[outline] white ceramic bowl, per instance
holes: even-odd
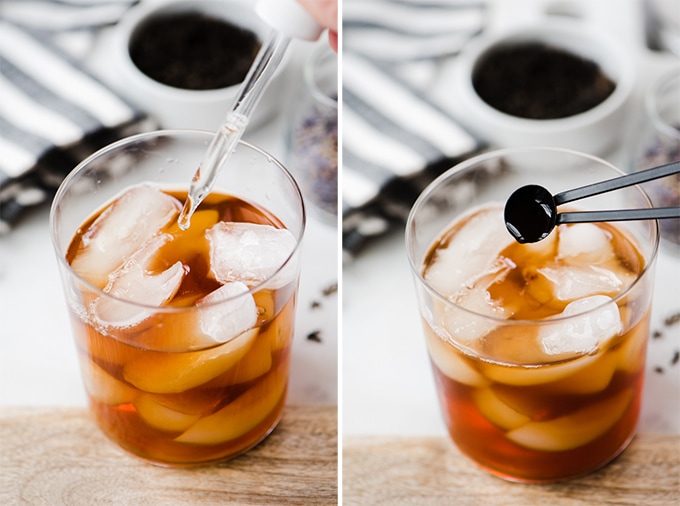
[[[497,147],[540,146],[561,147],[598,155],[602,155],[612,148],[621,135],[628,102],[634,86],[634,73],[632,61],[619,44],[584,24],[569,20],[545,20],[541,23],[515,27],[510,30],[477,38],[470,42],[459,56],[453,79],[453,87],[456,115],[461,123],[482,139]],[[605,74],[616,83],[616,88],[608,98],[588,111],[561,119],[539,120],[522,118],[503,113],[484,102],[475,91],[472,82],[472,75],[480,58],[497,46],[528,42],[543,42],[596,62]]]
[[[251,30],[264,43],[271,30],[257,15],[252,6],[242,0],[169,0],[161,2],[143,2],[129,11],[116,28],[113,38],[112,64],[114,71],[110,72],[115,88],[129,100],[158,120],[162,128],[216,130],[223,121],[237,96],[241,84],[215,90],[187,90],[165,85],[145,75],[131,60],[128,48],[136,29],[152,17],[183,12],[198,12],[205,13]],[[271,118],[278,111],[281,104],[281,97],[277,90],[285,78],[288,58],[284,58],[272,82],[262,97],[251,118],[249,129],[256,128]]]

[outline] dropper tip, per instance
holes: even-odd
[[[180,229],[184,231],[188,230],[190,226],[191,216],[195,210],[196,206],[194,206],[190,197],[188,197],[178,217],[177,223]]]

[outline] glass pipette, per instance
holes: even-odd
[[[259,0],[256,5],[256,11],[273,28],[268,38],[262,46],[241,86],[239,93],[224,122],[216,133],[192,179],[187,198],[178,219],[178,226],[184,230],[189,228],[191,217],[200,204],[212,189],[219,173],[226,164],[230,154],[235,149],[247,126],[252,113],[279,66],[293,37],[308,40],[317,40],[322,29],[302,8],[295,0]]]

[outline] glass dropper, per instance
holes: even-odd
[[[213,138],[201,162],[192,179],[186,201],[178,219],[178,225],[183,230],[189,229],[191,216],[212,189],[219,173],[226,164],[231,152],[235,149],[247,126],[250,118],[261,97],[277,70],[293,37],[315,41],[323,30],[302,8],[295,0],[259,0],[255,8],[259,15],[273,28],[268,38],[260,49],[243,82],[236,99],[225,119]]]

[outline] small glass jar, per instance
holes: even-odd
[[[290,120],[287,137],[288,164],[300,187],[311,216],[332,225],[337,225],[338,203],[337,119],[338,105],[338,65],[337,54],[331,50],[327,43],[319,43],[311,52],[303,67],[304,82],[291,106],[289,116]]]
[[[680,68],[676,68],[660,77],[651,87],[645,97],[645,106],[643,123],[638,142],[634,145],[631,160],[631,172],[662,165],[680,160]],[[667,177],[643,184],[644,188],[655,207],[680,207],[680,173]],[[680,218],[659,220],[662,238],[680,246]]]

